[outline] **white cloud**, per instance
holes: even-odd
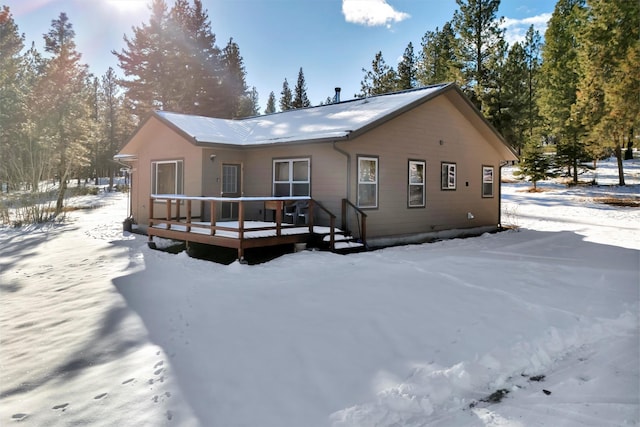
[[[410,15],[404,12],[396,11],[392,6],[388,4],[386,0],[342,0],[342,12],[347,22],[369,26],[385,26],[390,27],[391,23],[400,22],[410,17]]]
[[[551,13],[544,13],[542,14],[521,19],[514,19],[505,17],[502,26],[505,30],[505,39],[510,45],[516,42],[520,42],[524,41],[527,30],[532,24],[543,38],[547,27],[548,22],[552,15]]]

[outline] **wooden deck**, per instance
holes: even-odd
[[[335,226],[336,216],[310,197],[248,197],[232,198],[210,197],[194,197],[179,195],[151,195],[149,203],[149,226],[147,230],[149,241],[153,241],[154,236],[186,242],[191,242],[236,249],[238,253],[238,259],[243,260],[245,249],[308,242],[315,235],[327,236],[330,250],[334,250],[336,234],[339,230]],[[237,221],[216,221],[217,203],[230,203],[237,204]],[[247,204],[261,205],[260,213],[269,210],[274,211],[274,222],[267,222],[256,218],[246,219],[245,214]],[[285,214],[285,206],[296,202],[303,202],[308,205],[306,216],[300,217],[295,213]],[[209,212],[213,213],[211,221],[202,221],[200,217],[194,218],[192,214],[195,203],[199,204],[199,211],[202,215],[204,204],[208,205]],[[320,212],[328,219],[328,226],[314,225],[315,214]],[[301,220],[308,222],[302,225],[295,224]],[[284,218],[290,218],[293,223],[287,223]],[[163,211],[161,217],[157,211]]]

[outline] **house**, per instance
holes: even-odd
[[[370,246],[382,246],[399,243],[425,241],[435,236],[485,232],[500,227],[500,171],[504,163],[518,159],[515,153],[455,84],[442,84],[417,89],[243,119],[228,120],[157,111],[144,121],[115,158],[129,164],[132,172],[131,216],[142,227],[146,227],[151,239],[154,235],[225,246],[222,237],[246,240],[251,230],[254,238],[263,237],[266,220],[273,226],[270,244],[275,244],[274,235],[291,243],[302,241],[319,226],[329,227],[331,245],[339,239],[340,229],[347,229]],[[293,237],[292,229],[287,229],[287,210],[294,200],[312,207],[311,219],[308,210],[289,222],[304,224],[306,236]],[[236,242],[228,245],[238,248],[239,258],[247,246]]]

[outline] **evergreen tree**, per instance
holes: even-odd
[[[398,72],[397,89],[404,90],[414,88],[416,85],[417,79],[416,62],[413,45],[410,41],[405,50],[402,58],[398,65]]]
[[[215,117],[220,117],[224,115],[220,82],[222,73],[221,56],[221,51],[216,45],[216,38],[211,29],[211,25],[207,12],[203,7],[201,0],[194,0],[194,5],[190,6],[188,0],[176,0],[170,14],[170,19],[173,28],[180,29],[173,32],[175,46],[179,63],[180,74],[177,83],[183,88],[178,96],[176,109],[180,112]]]
[[[522,45],[525,54],[526,74],[526,101],[527,123],[528,139],[534,139],[536,130],[540,127],[540,118],[537,103],[539,84],[541,61],[541,38],[539,32],[534,29],[532,24],[526,34],[524,44]]]
[[[246,95],[240,99],[238,117],[249,117],[259,115],[259,98],[258,93],[256,87],[252,87],[251,91],[248,91]]]
[[[289,110],[293,108],[293,96],[286,77],[283,83],[279,105],[281,111],[285,111]]]
[[[540,143],[531,140],[525,145],[519,164],[518,163],[519,169],[513,174],[520,179],[527,179],[532,182],[535,191],[537,188],[537,182],[549,178],[557,176],[557,174],[554,168],[552,158],[544,153],[543,149]]]
[[[239,46],[231,38],[223,50],[222,55],[223,72],[222,85],[223,101],[225,105],[224,113],[224,117],[231,118],[246,117],[249,111],[243,107],[243,99],[249,95],[246,83],[246,71],[244,65],[242,56],[240,54]]]
[[[267,105],[265,110],[265,114],[271,114],[276,112],[276,100],[275,95],[273,91],[271,91],[268,98]]]
[[[578,182],[578,161],[585,157],[584,148],[581,138],[583,132],[581,123],[572,116],[572,110],[576,104],[577,90],[580,72],[580,65],[578,59],[578,38],[579,30],[583,23],[585,9],[584,0],[559,0],[555,8],[545,33],[545,43],[542,49],[542,56],[543,60],[540,72],[541,81],[538,100],[539,113],[544,119],[548,128],[548,132],[558,144],[557,150],[558,162],[564,165],[570,174],[572,169],[574,183]]]
[[[458,43],[453,27],[450,22],[446,22],[441,31],[437,28],[433,31],[427,31],[422,39],[420,56],[417,67],[417,76],[418,80],[421,85],[427,85],[436,84],[444,82],[453,82],[462,83],[461,69],[461,65],[455,53],[459,50]]]
[[[296,85],[294,89],[294,97],[292,103],[292,108],[296,109],[301,108],[305,108],[310,106],[310,102],[307,96],[306,90],[306,85],[303,71],[302,66],[299,70],[298,77]]]
[[[175,67],[177,52],[176,45],[170,36],[175,32],[170,26],[168,10],[165,0],[153,0],[151,7],[151,16],[148,24],[133,28],[133,38],[124,37],[126,48],[119,53],[112,51],[119,61],[119,65],[125,76],[133,79],[120,82],[125,89],[134,115],[138,117],[139,121],[146,117],[152,110],[177,110],[177,104],[174,109],[175,94],[179,93],[184,87],[177,82],[184,77],[183,73]]]
[[[577,89],[577,100],[573,115],[580,117],[588,132],[587,140],[591,141],[596,150],[604,145],[613,148],[618,161],[619,185],[625,185],[622,152],[625,143],[632,143],[634,135],[632,129],[637,127],[640,120],[640,64],[638,60],[640,53],[640,5],[636,2],[631,2],[624,0],[589,0],[587,9],[588,13],[578,47],[581,74]]]
[[[361,98],[381,94],[392,92],[397,90],[397,73],[392,67],[386,64],[381,51],[379,51],[372,62],[372,70],[361,69],[366,74],[362,82],[361,80],[361,92],[356,96]]]
[[[507,80],[514,76],[508,76],[507,72],[508,58],[508,46],[504,39],[500,39],[495,47],[495,52],[490,57],[486,64],[485,81],[482,93],[482,110],[483,114],[497,130],[502,133],[509,132],[509,128],[513,126],[513,121],[515,118],[513,115],[512,103],[506,90]]]
[[[81,56],[76,50],[74,38],[75,34],[66,14],[62,12],[58,19],[53,20],[50,31],[44,35],[45,43],[45,51],[53,55],[46,65],[44,77],[38,82],[36,93],[44,129],[47,136],[56,165],[56,171],[60,182],[55,211],[56,216],[62,212],[64,198],[67,187],[67,180],[87,163],[86,154],[86,147],[89,134],[88,123],[91,113],[88,100],[89,77],[86,65],[80,63]]]
[[[466,83],[463,87],[481,111],[485,110],[489,94],[486,93],[486,89],[489,85],[489,62],[496,62],[495,56],[500,55],[499,49],[504,37],[500,25],[502,18],[497,19],[496,15],[498,11],[500,0],[455,0],[460,8],[454,14],[453,21],[455,29],[461,39],[457,45],[459,58],[462,64],[462,70]]]
[[[109,188],[113,187],[113,181],[118,169],[117,165],[112,161],[113,157],[125,143],[128,137],[134,129],[134,125],[126,111],[123,97],[120,91],[117,77],[113,69],[110,67],[101,79],[99,89],[99,109],[101,130],[99,139],[103,145],[103,153],[98,158],[97,171],[101,171],[100,176],[109,176]]]
[[[21,150],[16,143],[20,138],[21,130],[20,126],[25,120],[25,88],[22,78],[26,64],[21,52],[24,47],[24,36],[19,34],[18,29],[8,6],[4,6],[0,12],[0,194],[5,184],[7,192],[11,186],[16,187],[19,181],[16,175],[15,167],[21,164]]]
[[[527,132],[527,73],[526,52],[523,46],[519,42],[515,42],[510,48],[503,71],[504,79],[504,87],[503,85],[504,97],[503,126],[500,130],[502,134],[512,147],[513,147],[520,153],[526,142],[531,139]]]

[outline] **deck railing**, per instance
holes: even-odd
[[[308,211],[304,216],[305,222],[304,227],[308,229],[308,233],[314,233],[315,219],[315,213],[324,212],[329,218],[330,249],[335,249],[336,216],[318,202],[309,197],[239,197],[235,198],[223,197],[190,196],[171,194],[152,194],[149,201],[149,229],[164,224],[164,229],[239,240],[239,258],[242,257],[242,248],[248,232],[252,232],[251,238],[255,239],[255,232],[268,231],[275,231],[276,238],[282,236],[284,229],[298,226],[297,222],[302,218],[297,212],[285,213],[286,208],[297,202],[306,202]],[[218,203],[230,203],[237,204],[237,219],[230,221],[217,221],[217,215]],[[245,226],[247,221],[253,220],[265,223],[264,218],[266,211],[273,211],[275,225],[259,225],[253,224],[249,227]],[[208,206],[210,216],[209,221],[203,221],[204,206]],[[194,219],[194,203],[199,203],[199,215]],[[284,222],[285,216],[291,216],[292,224]],[[254,205],[251,214],[247,215],[249,205]],[[257,218],[262,213],[263,219]],[[148,235],[152,240],[152,232]]]

